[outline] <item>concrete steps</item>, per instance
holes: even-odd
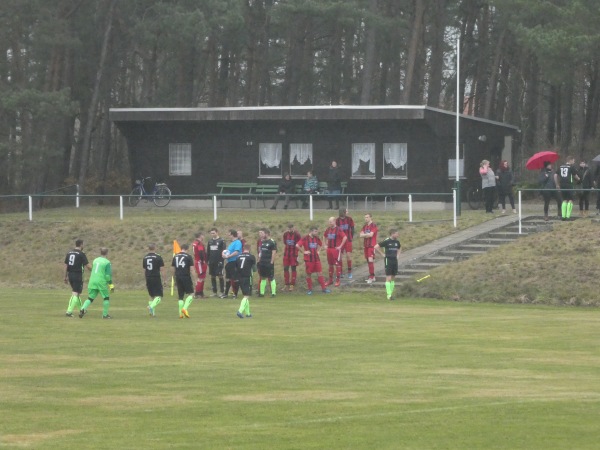
[[[542,218],[532,217],[524,220],[521,225],[521,235],[517,224],[510,224],[454,244],[405,263],[399,267],[398,275],[395,277],[397,282],[419,279],[437,267],[446,264],[463,261],[475,256],[483,254],[502,245],[506,245],[526,235],[551,229],[553,222],[546,222]],[[373,284],[368,284],[362,279],[357,279],[350,285],[354,288],[384,288],[385,276],[378,276]]]

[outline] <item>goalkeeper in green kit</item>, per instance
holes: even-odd
[[[95,259],[92,264],[91,275],[88,284],[88,298],[84,303],[79,313],[79,318],[83,318],[87,310],[99,293],[103,299],[103,319],[111,319],[112,317],[108,314],[109,308],[109,292],[114,292],[114,286],[112,283],[112,268],[111,263],[106,257],[108,253],[108,249],[104,247],[100,249],[101,256]]]

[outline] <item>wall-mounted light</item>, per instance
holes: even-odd
[[[247,147],[251,147],[253,144],[253,142],[251,141],[247,141],[246,144]]]
[[[480,135],[478,138],[479,141],[482,142],[486,142],[487,140],[487,136],[485,135]]]

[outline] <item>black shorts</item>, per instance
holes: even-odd
[[[242,277],[238,280],[239,284],[239,288],[241,289],[243,295],[246,296],[250,296],[252,293],[252,287],[251,278],[249,277]]]
[[[258,272],[261,278],[264,279],[272,279],[274,276],[274,265],[269,262],[264,261],[260,261],[257,265]]]
[[[562,200],[565,201],[573,200],[574,198],[574,191],[570,190],[561,190],[561,192]]]
[[[194,294],[194,289],[192,281],[191,276],[186,276],[184,277],[178,277],[175,279],[177,287],[178,292],[179,300],[183,300],[185,294]]]
[[[385,272],[386,276],[396,276],[398,273],[398,263],[397,259],[386,258],[385,261]]]
[[[146,286],[150,297],[163,297],[163,286],[162,281],[160,277],[146,277]]]
[[[225,266],[225,275],[226,279],[232,280],[236,280],[237,278],[237,261],[230,261],[232,262],[228,262]]]
[[[68,272],[68,279],[73,292],[78,292],[76,293],[81,294],[83,290],[83,273],[81,272]]]
[[[209,270],[209,275],[213,277],[218,276],[222,276],[223,274],[223,262],[209,262],[208,266]]]

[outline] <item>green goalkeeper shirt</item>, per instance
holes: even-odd
[[[89,280],[88,287],[92,287],[96,286],[98,287],[105,286],[112,282],[112,270],[111,263],[106,257],[100,256],[93,261],[91,275]]]

